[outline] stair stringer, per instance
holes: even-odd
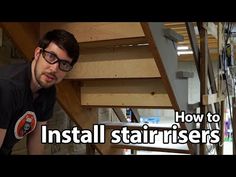
[[[151,51],[152,52],[156,63],[161,75],[164,84],[172,104],[175,111],[183,111],[188,112],[188,79],[177,79],[176,75],[178,64],[177,54],[175,42],[169,39],[164,36],[164,28],[163,23],[151,22],[149,23],[142,23],[142,25],[145,35],[147,38]],[[193,123],[180,123],[181,128],[191,130],[195,127]],[[193,149],[192,144],[188,143],[188,146],[191,153],[193,153]]]

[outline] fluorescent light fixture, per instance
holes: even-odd
[[[193,54],[193,51],[177,51],[177,55],[182,55],[189,54]]]
[[[188,50],[190,48],[187,46],[177,46],[177,50]]]

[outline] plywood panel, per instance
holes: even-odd
[[[125,79],[123,80],[101,80],[97,81],[97,80],[84,81],[81,87],[81,104],[85,106],[99,106],[120,107],[149,107],[172,108],[169,97],[166,92],[161,80],[159,79]]]
[[[69,31],[73,33],[79,42],[86,42],[115,39],[126,38],[139,37],[143,37],[144,35],[140,23],[134,22],[65,22],[60,22],[54,23],[48,22],[46,23],[40,23],[40,33],[41,35],[47,31],[55,28],[64,29]]]
[[[81,52],[81,57],[80,55],[79,61],[74,67],[72,71],[67,75],[66,79],[94,79],[111,78],[109,79],[116,78],[156,78],[160,77],[160,74],[153,58],[147,46],[143,46],[141,47],[126,47],[104,48],[93,48],[89,50],[85,50]]]

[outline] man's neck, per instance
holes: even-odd
[[[31,76],[32,74],[31,80],[30,87],[33,94],[37,92],[38,90],[42,88],[38,82],[37,81],[35,77],[35,61],[33,61],[31,67]]]
[[[33,81],[33,78],[31,81],[31,89],[32,93],[35,93],[42,88],[38,83],[39,82],[35,81],[37,82]]]

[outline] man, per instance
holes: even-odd
[[[27,62],[22,64],[12,65],[4,68],[0,68],[0,154],[10,154],[14,145],[25,136],[27,136],[27,146],[28,154],[42,154],[45,147],[41,143],[41,126],[46,124],[49,118],[52,117],[53,109],[56,98],[56,93],[55,84],[59,83],[65,76],[67,72],[71,70],[73,66],[77,61],[79,57],[79,45],[74,36],[70,33],[64,30],[51,30],[43,36],[34,52],[34,58],[32,62]]]

